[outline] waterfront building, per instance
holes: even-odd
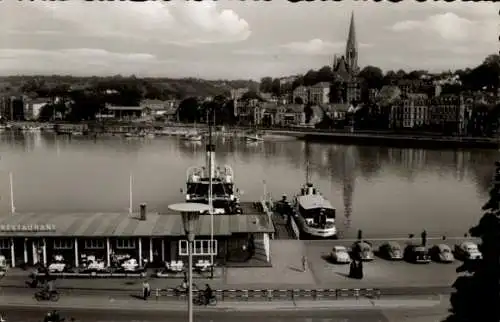
[[[409,128],[421,128],[429,124],[429,115],[428,96],[425,94],[412,94],[410,93],[401,98],[395,108],[400,109],[399,113],[397,114],[402,116],[400,120],[402,122],[396,127]]]
[[[463,134],[466,128],[465,107],[463,96],[451,95],[442,95],[431,99],[429,111],[430,125],[436,130],[446,134]]]
[[[290,104],[286,105],[278,106],[277,114],[276,119],[276,124],[282,126],[294,126],[305,125],[305,120],[304,105],[300,104]]]
[[[52,99],[46,98],[37,98],[35,99],[30,99],[26,100],[24,107],[24,110],[25,120],[37,120],[43,107],[50,103]]]
[[[81,263],[82,255],[91,255],[104,259],[105,263],[110,267],[112,255],[128,254],[142,264],[146,260],[152,263],[162,263],[174,260],[187,261],[187,245],[181,215],[176,213],[148,213],[145,207],[141,207],[140,212],[135,214],[123,213],[80,213],[50,214],[19,213],[0,216],[0,254],[5,256],[12,267],[24,264],[31,265],[39,263],[49,265],[55,255],[62,255],[67,262],[78,268]],[[223,265],[232,261],[249,239],[253,238],[261,256],[260,260],[269,261],[269,240],[274,232],[273,225],[268,215],[256,210],[251,203],[242,203],[243,215],[214,215],[214,245],[210,248],[211,222],[210,216],[201,216],[197,226],[194,248],[194,257],[205,260],[209,259],[212,250],[218,264]]]
[[[301,85],[294,89],[293,93],[293,97],[292,102],[295,103],[296,103],[298,98],[300,98],[302,104],[308,104],[309,100],[309,91],[308,87]]]
[[[309,98],[308,102],[311,104],[328,104],[329,102],[330,88],[330,84],[326,82],[321,82],[309,87]]]

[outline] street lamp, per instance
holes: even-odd
[[[195,231],[197,222],[200,215],[202,213],[209,211],[210,207],[206,204],[194,203],[179,203],[177,204],[173,204],[168,206],[168,208],[174,211],[181,213],[184,230],[188,240],[188,311],[188,321],[193,322],[193,293],[192,289],[193,281],[192,274],[193,270],[192,263],[193,244],[195,237]]]

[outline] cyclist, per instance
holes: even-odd
[[[205,306],[209,304],[211,299],[213,298],[213,292],[209,285],[210,284],[206,284],[206,287],[204,291],[204,304]]]

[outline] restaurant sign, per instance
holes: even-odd
[[[4,225],[0,225],[0,232],[52,232],[56,231],[56,226],[53,224],[37,224],[29,225],[25,224],[21,225],[3,224]]]

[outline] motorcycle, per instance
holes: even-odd
[[[54,302],[59,300],[59,293],[55,291],[51,292],[43,291],[39,291],[34,294],[34,298],[38,301],[52,301]]]

